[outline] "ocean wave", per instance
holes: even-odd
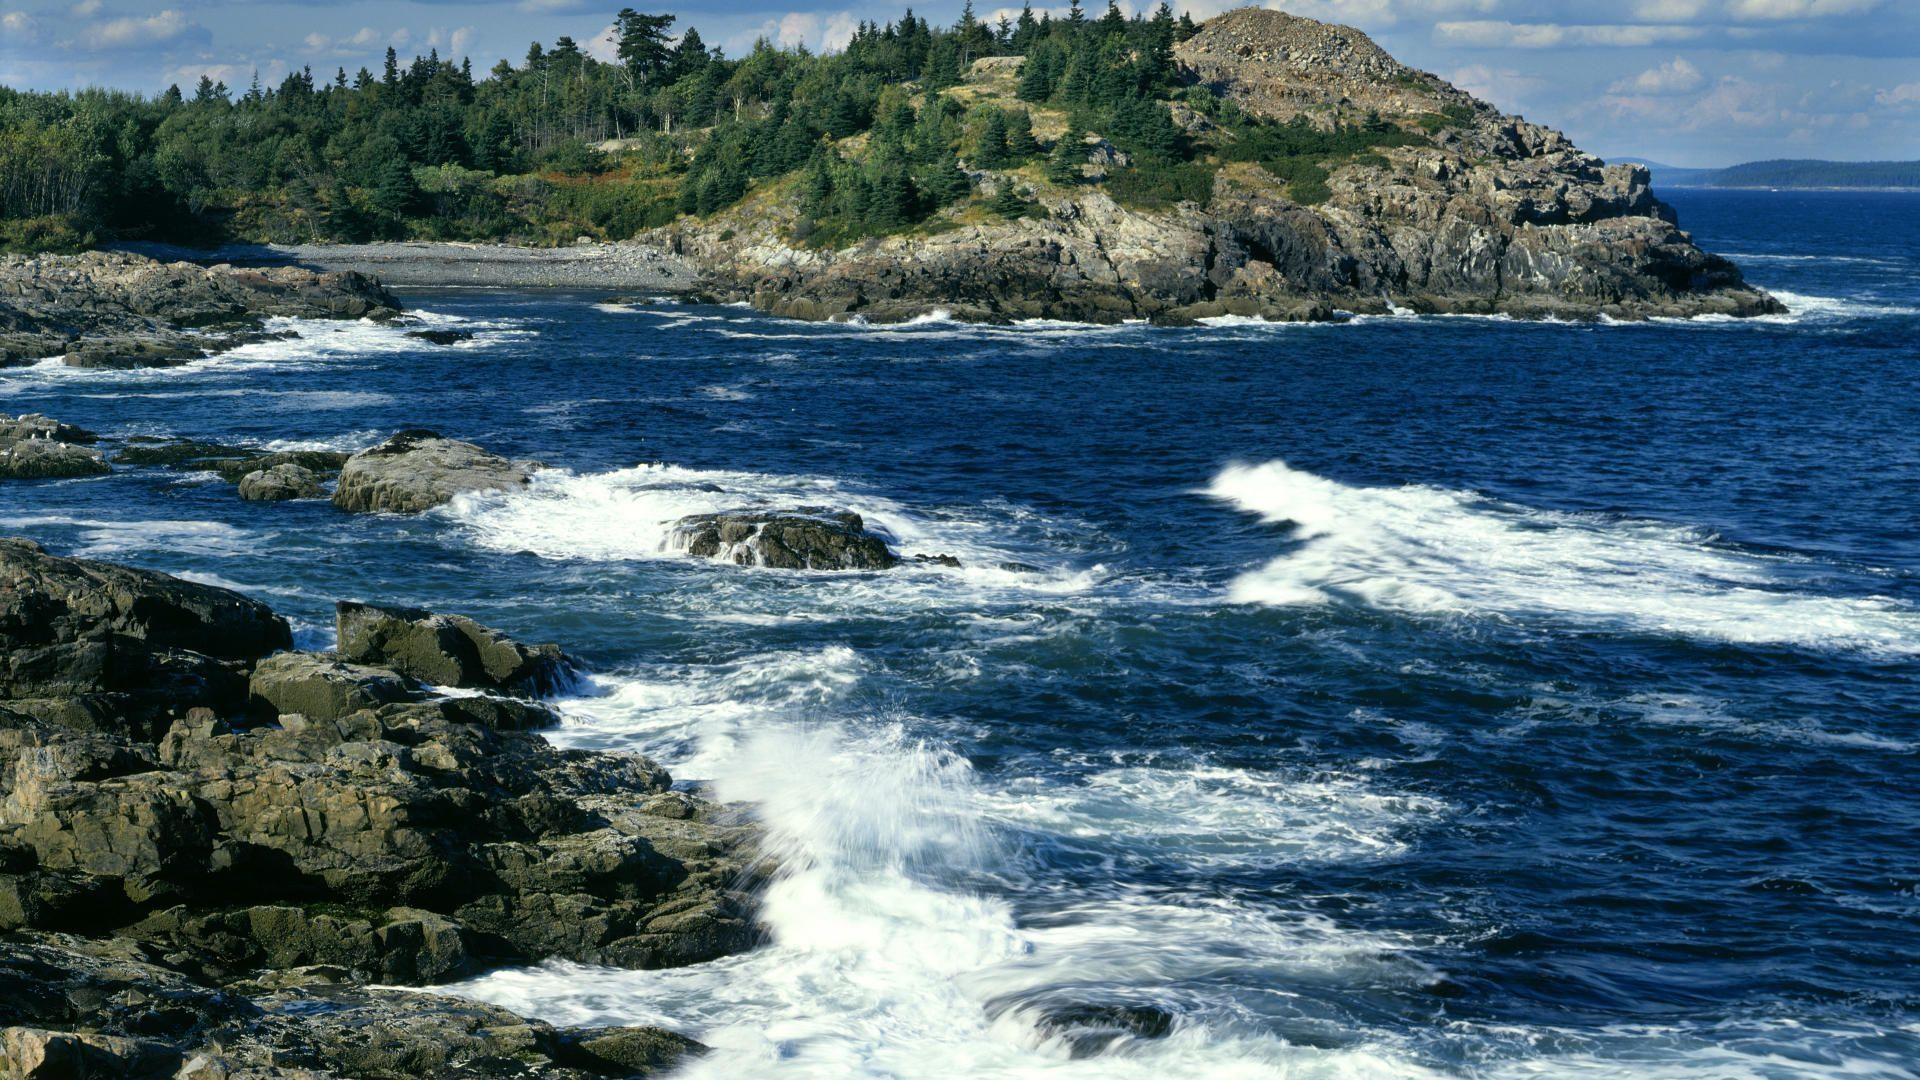
[[[513,553],[527,551],[544,558],[610,562],[686,558],[687,538],[675,525],[687,516],[745,509],[790,510],[807,506],[851,510],[902,554],[951,555],[962,563],[960,569],[912,564],[884,575],[890,587],[913,588],[948,580],[979,587],[1065,593],[1084,592],[1108,576],[1103,565],[1075,568],[1015,535],[1032,527],[1015,512],[985,508],[929,513],[827,477],[695,469],[652,463],[612,472],[579,474],[557,469],[538,472],[523,491],[460,496],[438,513],[454,521],[474,543],[486,549]]]
[[[1308,786],[1290,798],[1285,784],[1227,770],[1141,767],[1091,777],[1080,795],[1012,821],[1041,779],[990,783],[914,718],[859,711],[867,664],[854,650],[836,646],[751,656],[734,663],[599,677],[594,695],[559,701],[568,723],[550,736],[563,745],[651,751],[667,760],[682,778],[708,779],[717,797],[754,807],[777,874],[758,907],[771,941],[753,952],[690,968],[638,973],[555,963],[497,973],[441,989],[563,1023],[654,1023],[694,1033],[715,1052],[689,1065],[689,1076],[1139,1076],[1185,1067],[1215,1076],[1319,1075],[1397,1077],[1427,1075],[1393,1054],[1350,1045],[1335,1049],[1291,1045],[1249,1023],[1222,979],[1245,986],[1422,986],[1435,978],[1408,937],[1349,929],[1321,916],[1219,899],[1184,899],[1122,887],[1077,892],[1033,925],[1017,916],[1014,897],[977,889],[971,882],[993,879],[1049,888],[1029,853],[1034,832],[1061,829],[1080,841],[1205,861],[1220,856],[1218,833],[1241,830],[1232,847],[1253,847],[1273,819],[1263,800],[1291,805],[1291,824],[1270,838],[1277,853],[1298,852],[1315,808],[1333,817],[1421,815],[1428,807],[1375,801],[1356,785]],[[1158,1039],[1103,1032],[1093,1048],[1055,1019],[1063,1009],[1117,998],[1161,1011],[1169,1029]],[[1167,801],[1187,796],[1207,804],[1199,824],[1176,823]]]
[[[1747,552],[1719,543],[1703,530],[1651,521],[1540,510],[1460,491],[1421,486],[1377,488],[1344,485],[1276,462],[1227,467],[1206,492],[1268,522],[1293,524],[1296,549],[1236,579],[1228,595],[1233,602],[1274,606],[1351,602],[1414,615],[1466,615],[1580,621],[1596,628],[1685,636],[1749,644],[1779,644],[1905,654],[1920,652],[1920,610],[1890,597],[1822,595],[1790,580],[1791,559]]]

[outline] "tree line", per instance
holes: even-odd
[[[151,97],[106,90],[41,94],[0,88],[0,244],[18,249],[77,246],[104,235],[195,243],[228,240],[508,239],[560,244],[583,232],[616,239],[686,214],[715,214],[761,185],[796,176],[806,212],[801,231],[821,242],[907,229],[975,191],[969,170],[1006,170],[1035,162],[1053,183],[1079,183],[1088,132],[1103,135],[1133,166],[1112,176],[1116,193],[1145,204],[1205,195],[1218,161],[1248,156],[1287,170],[1288,155],[1348,153],[1403,137],[1388,125],[1323,133],[1260,124],[1181,82],[1172,49],[1196,28],[1164,4],[1150,14],[1088,16],[1075,0],[1067,15],[979,21],[970,3],[953,26],[937,26],[910,11],[885,25],[863,21],[843,50],[823,55],[760,41],[738,59],[707,45],[693,27],[674,37],[675,15],[619,11],[614,59],[602,62],[569,37],[531,46],[519,64],[502,61],[482,76],[433,52],[405,63],[389,48],[381,71],[292,72],[277,84],[233,89],[209,79]],[[1022,56],[1016,96],[1025,107],[966,106],[949,93],[980,58]],[[1173,105],[1209,114],[1234,137],[1195,141],[1169,111]],[[1066,133],[1044,143],[1035,137],[1029,107],[1067,115]],[[992,205],[1003,214],[1025,213],[1025,204],[1002,193]]]

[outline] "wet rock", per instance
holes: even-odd
[[[1065,1040],[1072,1058],[1081,1059],[1098,1056],[1110,1050],[1117,1044],[1130,1039],[1162,1039],[1172,1032],[1174,1024],[1173,1014],[1158,1006],[1122,1003],[1082,1003],[1046,1009],[1037,1026],[1042,1035]]]
[[[445,346],[470,340],[475,336],[471,331],[461,330],[427,329],[425,330],[413,330],[405,332],[406,337],[424,340],[433,344]]]
[[[247,473],[238,483],[238,494],[243,499],[253,501],[279,501],[319,497],[324,494],[319,479],[312,471],[297,464],[286,463]]]
[[[333,499],[335,506],[348,511],[412,513],[442,505],[461,493],[516,490],[529,482],[527,469],[470,443],[445,438],[432,431],[416,429],[398,433],[379,445],[351,456],[344,464]]]
[[[214,468],[223,463],[250,459],[261,452],[253,448],[232,446],[189,439],[136,438],[131,440],[114,455],[114,463],[123,465],[202,469]]]
[[[92,940],[65,934],[26,932],[0,940],[0,1075],[59,1078],[112,1077],[195,1080],[310,1080],[348,1076],[373,1080],[586,1080],[596,1077],[656,1075],[701,1046],[671,1033],[646,1028],[570,1029],[563,1031],[489,1004],[449,996],[346,986],[323,965],[291,970],[287,976],[217,991],[174,968],[150,947],[123,940]]]
[[[340,318],[389,318],[398,312],[398,303],[375,280],[353,272],[326,273],[291,266],[256,269],[163,262],[132,254],[93,251],[75,255],[0,256],[0,291],[9,301],[0,307],[0,357],[7,363],[64,355],[71,366],[108,368],[176,365],[221,349],[272,336],[263,330],[265,317]]]
[[[86,730],[121,730],[149,739],[165,727],[168,716],[183,714],[196,704],[229,709],[242,702],[235,693],[245,679],[237,664],[291,644],[289,627],[267,607],[231,591],[110,564],[53,556],[29,541],[0,539],[0,702],[49,722]]]
[[[485,689],[538,696],[556,692],[571,680],[571,665],[556,644],[526,646],[499,632],[461,616],[437,614],[419,609],[341,602],[336,605],[337,648],[342,659],[355,663],[382,665],[434,685]]]
[[[302,450],[259,454],[228,461],[213,462],[212,467],[223,479],[236,483],[252,472],[270,470],[282,465],[295,465],[318,476],[330,475],[338,472],[350,455],[332,451]]]
[[[810,508],[793,511],[734,511],[685,517],[675,524],[676,541],[692,556],[747,565],[786,569],[827,570],[870,570],[891,568],[900,561],[881,537],[868,531],[857,513]]]
[[[106,474],[110,469],[101,453],[87,445],[98,439],[93,433],[35,413],[14,417],[0,414],[0,479],[36,479],[73,477]]]
[[[962,562],[956,557],[945,554],[934,555],[920,554],[911,555],[910,561],[918,564],[938,566],[957,569],[963,568]]]

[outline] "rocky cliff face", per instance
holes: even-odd
[[[1046,215],[1007,221],[958,212],[938,230],[871,241],[843,250],[812,250],[790,242],[799,209],[777,191],[758,192],[732,211],[656,233],[655,240],[691,257],[709,274],[714,294],[794,317],[898,320],[938,310],[979,322],[1048,317],[1109,323],[1138,317],[1173,324],[1226,313],[1296,321],[1393,310],[1579,318],[1765,314],[1783,310],[1771,297],[1746,285],[1734,264],[1699,249],[1649,189],[1649,173],[1637,165],[1607,166],[1554,131],[1502,113],[1436,78],[1401,65],[1358,31],[1268,10],[1243,8],[1209,21],[1176,54],[1186,77],[1259,117],[1282,122],[1301,116],[1320,128],[1377,115],[1421,139],[1333,165],[1325,200],[1309,206],[1288,199],[1286,185],[1252,162],[1222,166],[1209,202],[1151,211],[1123,207],[1094,185],[1050,185],[1033,169],[977,176],[985,187],[1011,183],[1037,200]],[[1176,119],[1197,133],[1208,121],[1190,109],[1175,108]]]

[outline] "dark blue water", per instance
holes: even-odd
[[[359,448],[400,427],[425,426],[557,466],[525,494],[465,502],[419,518],[343,516],[323,502],[254,506],[208,476],[132,468],[103,479],[0,487],[0,523],[51,546],[228,583],[275,604],[323,647],[334,598],[389,599],[460,611],[581,653],[600,675],[556,740],[655,753],[682,779],[757,805],[787,872],[765,900],[771,943],[756,954],[678,973],[629,973],[560,965],[497,974],[461,988],[558,1021],[666,1023],[719,1047],[701,1074],[1162,1076],[1174,1068],[1215,1076],[1914,1076],[1920,1033],[1920,199],[1911,196],[1697,192],[1677,199],[1683,223],[1794,309],[1772,320],[1609,326],[1386,318],[1322,327],[821,327],[669,302],[608,309],[592,295],[432,292],[407,297],[436,320],[480,331],[470,346],[435,349],[376,326],[304,326],[302,336],[178,370],[122,374],[39,368],[0,375],[0,410],[40,410],[104,432]],[[678,515],[741,505],[853,507],[911,552],[958,555],[966,569],[908,568],[884,575],[801,574],[706,564],[670,550]]]

